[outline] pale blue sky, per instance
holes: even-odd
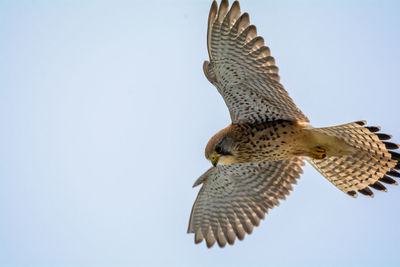
[[[202,61],[207,59],[206,42],[206,25],[210,1],[1,1],[0,6],[0,266],[339,266],[400,266],[400,187],[390,186],[387,193],[377,192],[374,199],[363,197],[352,199],[334,187],[310,166],[304,168],[305,172],[292,194],[268,215],[254,233],[232,247],[207,249],[204,244],[194,245],[193,236],[186,233],[190,210],[199,188],[191,189],[193,183],[211,164],[204,159],[204,149],[209,137],[229,123],[229,113],[215,88],[207,81],[202,72]],[[400,143],[399,115],[400,5],[399,1],[241,1],[242,10],[250,13],[251,20],[270,47],[280,69],[281,81],[297,104],[311,120],[313,126],[326,126],[364,119],[372,125],[381,125],[383,132],[393,134],[395,142]]]

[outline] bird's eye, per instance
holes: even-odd
[[[218,145],[215,147],[215,152],[219,153],[218,154],[222,153],[222,147]]]

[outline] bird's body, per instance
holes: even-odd
[[[218,160],[217,164],[250,163],[288,159],[295,156],[305,156],[314,159],[321,159],[327,156],[335,156],[348,154],[357,151],[339,138],[322,133],[306,124],[293,121],[279,120],[255,124],[242,123],[238,124],[232,124],[222,130],[212,137],[206,147],[205,155],[207,159],[211,159],[213,155],[216,146],[220,146],[223,151],[228,151],[227,155],[222,155]]]
[[[279,200],[285,199],[302,172],[301,168],[306,159],[335,186],[352,197],[357,197],[357,192],[372,197],[373,193],[370,188],[380,191],[386,191],[384,184],[398,184],[392,177],[400,177],[400,155],[392,150],[399,149],[398,145],[387,141],[392,136],[378,132],[381,128],[365,126],[364,120],[326,128],[314,128],[309,124],[309,120],[295,104],[279,81],[278,69],[268,47],[264,46],[264,38],[257,36],[256,27],[250,24],[248,13],[241,14],[239,3],[235,1],[229,10],[228,1],[222,0],[220,6],[214,1],[211,7],[208,20],[207,43],[210,61],[205,61],[203,68],[205,76],[219,91],[228,107],[232,121],[230,125],[213,136],[206,146],[205,155],[214,165],[196,181],[194,186],[203,184],[192,210],[188,231],[195,234],[195,243],[201,242],[205,238],[208,247],[212,247],[216,241],[222,248],[226,243],[233,244],[236,238],[243,239],[246,233],[251,233],[254,225],[257,226],[268,210],[279,204]]]
[[[305,126],[295,122],[280,120],[267,122],[256,124],[231,124],[220,132],[216,134],[215,138],[212,138],[206,148],[206,158],[214,144],[214,140],[222,135],[226,138],[231,140],[232,144],[231,155],[223,157],[219,160],[218,164],[246,163],[253,162],[260,162],[272,160],[280,160],[289,158],[296,155],[300,155],[306,152],[306,146],[307,132],[303,130]]]

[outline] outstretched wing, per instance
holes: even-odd
[[[298,109],[284,88],[279,82],[278,68],[276,67],[274,58],[270,56],[270,49],[264,45],[263,37],[257,36],[256,27],[250,24],[248,13],[241,14],[239,3],[235,1],[230,10],[228,0],[222,0],[219,9],[217,4],[214,0],[210,10],[208,22],[207,45],[210,58],[210,62],[206,61],[203,66],[204,72],[209,81],[215,85],[228,107],[233,123],[256,123],[281,119],[295,121],[308,122],[308,118]]]
[[[258,163],[222,165],[211,168],[196,181],[195,186],[201,183],[204,183],[193,206],[189,223],[188,233],[195,233],[195,243],[200,243],[205,237],[208,248],[213,246],[217,241],[220,247],[224,247],[226,243],[233,244],[237,236],[240,241],[244,238],[245,233],[251,234],[254,225],[258,226],[261,218],[263,219],[268,210],[279,204],[279,200],[283,199],[287,196],[302,172],[301,168],[304,164],[303,160],[299,157],[295,157],[291,159]]]

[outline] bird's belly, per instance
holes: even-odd
[[[304,144],[305,138],[303,128],[305,127],[293,122],[281,121],[283,122],[270,122],[261,126],[255,127],[250,130],[246,140],[239,149],[240,152],[238,156],[240,162],[260,162],[286,159],[298,155],[304,148]]]

